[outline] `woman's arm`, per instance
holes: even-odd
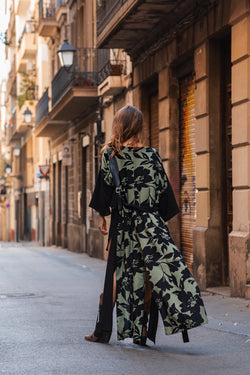
[[[100,231],[103,235],[107,235],[108,234],[107,225],[105,217],[104,217],[100,215],[99,216],[99,223],[98,227]]]
[[[111,202],[115,187],[113,184],[112,176],[108,160],[108,154],[106,150],[102,156],[102,160],[100,170],[96,182],[94,191],[89,206],[97,211],[102,217],[110,215],[110,210]]]
[[[165,222],[169,220],[180,212],[178,205],[176,201],[174,193],[166,173],[161,159],[158,153],[159,152],[156,152],[157,164],[156,169],[158,169],[161,192],[159,202],[159,211],[161,216]]]

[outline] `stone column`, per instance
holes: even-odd
[[[158,80],[159,118],[159,153],[163,161],[164,167],[168,175],[169,179],[174,191],[177,202],[179,202],[180,171],[179,170],[179,94],[179,89],[178,80],[173,76],[170,67],[166,67],[159,72]],[[172,236],[177,246],[180,248],[180,226],[179,217],[177,216],[168,223],[168,225]]]
[[[233,230],[229,236],[229,264],[230,286],[232,296],[237,296],[250,298],[250,222],[250,117],[250,15],[246,14],[244,18],[241,17],[238,22],[233,20],[232,33],[232,50],[231,54],[232,68],[232,156],[233,198]]]
[[[193,269],[195,277],[201,289],[205,290],[207,285],[206,278],[206,234],[208,227],[208,223],[210,215],[210,206],[209,183],[210,179],[209,170],[209,117],[208,82],[208,69],[209,71],[208,55],[209,47],[207,42],[196,49],[194,58],[196,79],[195,102],[196,126],[196,153],[197,157],[196,162],[196,186],[197,190],[196,199],[196,226],[193,233],[193,241],[194,263]]]
[[[196,196],[197,208],[196,226],[193,233],[194,259],[194,273],[201,288],[204,289],[211,286],[217,286],[222,284],[223,272],[223,223],[222,200],[223,196],[222,179],[223,172],[221,159],[222,155],[221,147],[222,143],[221,108],[221,58],[220,43],[215,40],[211,41],[207,41],[195,50],[195,67],[196,79],[195,102],[196,126],[196,182],[197,194]]]

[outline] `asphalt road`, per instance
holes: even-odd
[[[31,375],[90,375],[94,374],[121,375],[151,375],[156,374],[163,375],[250,375],[250,310],[248,301],[241,299],[233,299],[204,293],[204,300],[208,312],[209,322],[207,326],[196,328],[190,331],[190,343],[184,345],[180,334],[165,337],[161,323],[159,327],[156,345],[150,343],[145,349],[134,345],[130,339],[122,342],[117,342],[115,328],[109,345],[90,343],[84,340],[84,335],[92,332],[95,320],[99,295],[102,289],[105,266],[105,262],[91,258],[84,254],[75,254],[62,249],[41,247],[28,244],[0,243],[0,374]]]

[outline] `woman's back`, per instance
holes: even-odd
[[[116,154],[116,159],[119,171],[121,190],[121,195],[126,203],[135,205],[151,207],[156,207],[159,203],[160,194],[167,186],[165,175],[158,153],[155,149],[148,147],[139,147],[135,148],[131,147],[123,146],[121,154]]]

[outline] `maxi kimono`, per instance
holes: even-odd
[[[106,148],[103,154],[100,171],[90,205],[103,216],[111,215],[111,221],[109,233],[109,252],[103,294],[103,301],[95,333],[96,337],[103,331],[112,331],[113,287],[113,276],[116,271],[116,301],[117,323],[117,339],[121,340],[129,337],[139,341],[145,324],[144,299],[147,277],[152,292],[148,331],[148,338],[155,342],[159,311],[163,321],[166,335],[180,332],[185,333],[187,330],[207,323],[207,315],[200,294],[199,288],[172,239],[165,222],[179,212],[172,190],[158,153],[155,149],[148,147],[131,147],[123,146],[121,154],[115,153],[120,179],[120,192],[122,200],[122,209],[118,211],[117,206],[115,188],[109,160],[110,149]]]

